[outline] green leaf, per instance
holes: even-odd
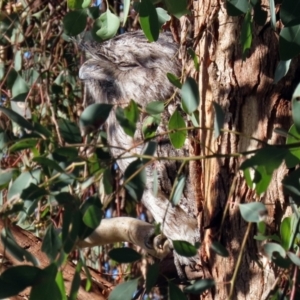
[[[88,133],[97,129],[101,127],[100,126],[104,124],[108,117],[112,109],[113,105],[109,104],[101,103],[96,103],[89,105],[82,113],[80,117],[79,122],[80,127],[84,130],[85,133]]]
[[[57,123],[58,123],[60,133],[65,142],[72,144],[82,143],[82,140],[79,128],[78,127],[75,123],[65,119],[59,119]]]
[[[157,40],[159,36],[159,28],[160,28],[156,9],[151,0],[141,0],[139,7],[139,11],[140,21],[141,27],[145,35],[150,42],[157,41]]]
[[[130,300],[134,297],[133,296],[137,289],[137,285],[139,280],[137,277],[137,279],[131,280],[128,281],[123,283],[116,286],[109,295],[108,300]]]
[[[286,75],[288,71],[290,66],[291,60],[282,61],[281,59],[277,65],[274,76],[274,84],[276,84]]]
[[[181,148],[184,144],[186,139],[187,134],[187,130],[182,128],[186,128],[186,124],[183,118],[179,112],[180,111],[176,110],[171,117],[169,121],[168,128],[168,130],[172,131],[169,135],[170,140],[173,146],[177,149]],[[184,129],[182,130],[177,130],[179,129]]]
[[[157,148],[157,142],[151,141],[149,141],[145,146],[142,152],[142,155],[153,156],[154,156]],[[144,158],[142,160],[143,163],[146,163],[150,161],[152,159]]]
[[[36,266],[39,264],[39,263],[35,257],[29,252],[17,244],[9,228],[3,228],[1,232],[1,241],[5,247],[7,251],[8,251],[18,260],[22,262],[26,260]]]
[[[198,280],[193,284],[189,286],[187,286],[184,290],[184,292],[194,294],[200,295],[205,291],[215,286],[215,283],[213,279],[201,279],[203,280]]]
[[[126,134],[132,137],[134,137],[134,136],[136,129],[136,122],[138,121],[139,115],[138,107],[136,103],[132,100],[131,100],[128,106],[123,109],[121,107],[117,107],[116,112],[116,117],[123,129]]]
[[[128,193],[135,201],[139,201],[142,197],[146,183],[146,172],[144,166],[143,168],[144,165],[140,159],[138,159],[132,162],[131,162],[127,168],[124,173],[125,188]],[[129,183],[127,180],[130,179]]]
[[[297,266],[300,267],[300,258],[295,254],[291,252],[287,252],[287,255],[292,262],[293,263]]]
[[[299,164],[300,160],[300,146],[298,147],[294,147],[288,148],[287,156],[286,154],[285,158],[285,162],[288,169],[293,168],[297,166]],[[296,143],[300,143],[300,134],[297,130],[295,124],[293,124],[289,130],[287,135],[286,144],[289,145]]]
[[[64,280],[62,271],[58,271],[56,277],[55,281],[59,289],[60,293],[60,298],[58,299],[63,300],[68,300],[64,284]]]
[[[300,135],[300,83],[299,83],[296,88],[293,94],[292,99],[292,115],[293,121],[295,125],[297,131]]]
[[[26,200],[32,200],[32,201],[42,197],[48,195],[49,192],[44,188],[41,188],[36,185],[37,184],[31,183],[30,184],[27,188],[23,189],[21,194],[20,197],[21,199]]]
[[[283,0],[280,9],[280,18],[282,22],[285,26],[288,26],[288,24],[296,22],[300,23],[300,18],[299,14],[300,8],[300,0]]]
[[[210,247],[214,252],[223,257],[229,257],[229,253],[227,249],[219,242],[217,241],[213,241]]]
[[[271,21],[271,28],[274,30],[276,30],[276,17],[275,4],[274,0],[269,0],[270,8],[270,12],[271,18],[270,23]]]
[[[78,289],[79,291],[81,281],[80,274],[82,266],[82,261],[83,260],[79,259],[72,282],[70,293],[69,300],[75,300],[77,299]]]
[[[186,176],[181,174],[178,180],[175,184],[176,184],[174,191],[171,196],[170,201],[171,202],[173,206],[177,206],[179,203],[181,199],[183,192],[183,190],[185,186],[186,180]]]
[[[67,207],[67,208],[64,212],[63,216],[62,235],[63,249],[65,253],[69,253],[72,251],[76,241],[80,233],[81,225],[81,219],[82,215],[81,214],[78,210],[72,209],[70,208],[72,207]]]
[[[4,170],[0,169],[0,187],[4,185],[7,185],[14,177],[18,172],[18,169],[13,168],[9,168]]]
[[[61,299],[60,292],[59,288],[56,282],[56,276],[58,271],[55,262],[47,267],[43,270],[40,271],[39,276],[39,283],[34,285],[33,286],[30,293],[30,300],[40,300],[42,295],[42,299],[45,300]]]
[[[182,86],[181,90],[182,102],[182,107],[184,111],[188,114],[192,113],[198,108],[200,100],[198,85],[194,79],[190,77],[187,77],[187,78],[183,85]]]
[[[247,222],[251,222],[255,223],[259,222],[264,218],[267,213],[267,212],[266,208],[264,204],[260,202],[250,202],[252,203],[240,204],[239,203],[239,208],[242,216],[245,221]]]
[[[300,180],[299,182],[300,174],[300,169],[296,169],[296,170],[290,173],[289,175],[285,176],[282,182],[284,193],[293,197],[294,202],[298,205],[300,205]]]
[[[171,16],[167,13],[167,11],[160,7],[157,7],[156,10],[158,18],[158,20],[159,28],[160,28],[167,22],[171,20]]]
[[[250,5],[249,1],[245,0],[227,0],[226,2],[226,6],[227,12],[229,16],[240,16],[241,14],[245,14],[249,11],[250,7]]]
[[[40,268],[31,266],[24,265],[18,266],[11,267],[6,270],[1,274],[0,279],[0,298],[3,299],[17,295],[26,288],[35,284],[39,279]]]
[[[287,149],[275,147],[276,146],[268,146],[256,151],[255,155],[245,161],[241,164],[240,169],[245,170],[249,168],[253,168],[255,172],[255,175],[253,179],[249,177],[248,180],[252,180],[252,184],[255,183],[255,188],[257,193],[260,194],[266,191],[270,182],[272,178],[272,175],[275,169],[279,167],[283,161],[287,153]]]
[[[120,25],[120,21],[119,18],[108,9],[107,10],[107,11],[101,14],[97,21],[98,26],[100,26],[100,29],[96,31],[96,35],[102,40],[106,40],[111,38],[115,36],[118,30]]]
[[[14,57],[14,63],[15,69],[18,73],[22,68],[22,52],[21,50],[17,50]],[[29,90],[25,91],[28,92],[28,91]]]
[[[33,129],[33,127],[31,123],[27,121],[27,120],[17,113],[10,109],[6,108],[2,106],[0,106],[0,111],[2,111],[9,119],[17,124],[21,127],[28,130],[32,131]]]
[[[159,265],[156,263],[155,263],[151,265],[148,265],[146,276],[146,293],[149,293],[154,286],[156,285],[159,274]]]
[[[150,115],[156,115],[162,113],[164,110],[164,102],[162,101],[155,101],[148,103],[145,108],[146,112]]]
[[[188,54],[192,57],[194,64],[195,69],[198,73],[199,71],[199,66],[200,68],[198,57],[192,48],[188,48],[187,50]]]
[[[114,248],[108,252],[109,257],[119,263],[131,263],[138,260],[142,258],[142,257],[139,253],[134,250],[130,248]]]
[[[156,116],[150,116],[145,119],[142,126],[142,130],[144,138],[145,139],[153,138],[156,134],[157,127],[159,126],[160,120],[160,116],[158,115],[154,115]]]
[[[264,252],[270,260],[271,258],[272,260],[273,256],[274,252],[275,252],[279,253],[282,257],[286,257],[286,252],[282,246],[276,243],[267,243],[263,245]]]
[[[284,218],[280,225],[280,230],[281,242],[282,240],[281,244],[284,249],[287,250],[290,248],[290,241],[292,236],[291,227],[291,218],[289,217],[285,217],[287,218]]]
[[[129,12],[130,6],[130,2],[132,1],[128,0],[124,0],[123,3],[123,22],[122,26],[124,27],[126,23]]]
[[[225,120],[225,114],[222,108],[218,103],[214,102],[213,103],[214,108],[215,112],[214,125],[214,130],[215,138],[219,137],[221,133],[221,129],[223,128]]]
[[[113,191],[113,178],[111,173],[111,169],[110,168],[106,168],[104,171],[103,176],[103,183],[105,194],[108,195],[112,193]]]
[[[16,142],[10,147],[9,146],[9,151],[12,152],[20,151],[26,149],[31,149],[35,147],[39,141],[39,139],[34,138],[30,138],[26,139],[22,139]]]
[[[51,159],[45,157],[39,156],[40,157],[35,157],[31,160],[39,164],[44,167],[48,167],[49,168],[57,171],[58,172],[63,173],[65,172],[59,164],[55,161]]]
[[[180,89],[182,88],[182,85],[179,78],[175,75],[171,73],[167,73],[167,77],[170,83],[171,83],[176,87]]]
[[[69,35],[70,36],[74,36],[83,32],[86,26],[87,22],[87,16],[85,10],[78,10],[74,11],[70,11],[64,16],[63,21],[64,30],[65,34]]]
[[[86,200],[83,206],[83,210],[84,214],[83,215],[83,220],[84,224],[90,228],[94,229],[98,227],[101,221],[102,217],[102,206],[100,200],[97,196],[92,196]]]
[[[252,42],[252,21],[251,10],[249,10],[246,15],[243,22],[241,30],[241,35],[240,39],[242,47],[242,57],[243,61],[245,60],[250,50]]]
[[[12,87],[12,93],[13,101],[25,101],[29,91],[29,88],[25,80],[18,74],[18,75],[15,80]]]
[[[286,61],[287,60],[291,59],[296,56],[300,53],[300,24],[296,24],[298,25],[293,25],[285,27],[281,30],[279,40],[279,48],[280,60]]]
[[[20,174],[13,183],[9,189],[8,192],[7,198],[10,200],[16,197],[20,197],[20,196],[25,188],[26,189],[31,183],[38,184],[39,184],[40,181],[41,171],[40,169],[37,169],[31,172],[27,171],[26,171]]]
[[[58,231],[54,228],[53,224],[50,224],[47,229],[43,240],[41,250],[45,253],[46,253],[51,262],[53,262],[56,258],[59,253],[62,246],[61,239],[59,238]]]
[[[187,298],[179,287],[172,282],[170,281],[168,282],[169,290],[169,299],[172,300],[187,300]]]
[[[178,18],[182,17],[184,15],[189,13],[189,10],[186,8],[188,7],[187,0],[164,0],[165,5],[166,4],[168,12]]]
[[[196,256],[198,248],[186,241],[178,240],[173,240],[173,245],[176,252],[180,255],[186,257],[191,257]]]
[[[73,10],[74,9],[80,9],[82,8],[83,0],[67,0],[67,4],[68,8]]]

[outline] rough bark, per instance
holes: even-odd
[[[214,115],[213,100],[221,105],[226,114],[225,129],[243,133],[243,135],[225,132],[215,140],[212,130],[200,130],[199,135],[200,155],[239,153],[261,147],[262,143],[248,137],[253,137],[261,141],[273,144],[285,141],[272,131],[277,127],[288,129],[291,123],[290,114],[290,99],[296,84],[296,78],[299,71],[294,64],[286,77],[277,84],[273,85],[274,71],[279,60],[278,49],[278,34],[272,30],[268,22],[264,27],[254,26],[253,43],[247,61],[242,61],[241,46],[239,42],[242,18],[228,16],[224,4],[216,0],[210,1],[194,1],[194,46],[200,62],[200,72],[189,72],[199,82],[200,98],[200,126],[204,128],[212,128]],[[200,229],[202,233],[201,259],[204,266],[217,283],[216,287],[211,293],[204,296],[205,299],[228,299],[230,292],[230,284],[236,265],[242,242],[248,228],[249,234],[231,299],[264,299],[275,281],[276,273],[260,250],[253,237],[255,230],[254,225],[250,230],[247,223],[242,220],[239,211],[238,204],[256,201],[261,201],[267,206],[270,219],[269,230],[278,229],[278,225],[284,214],[288,213],[287,207],[281,186],[281,181],[287,170],[283,165],[275,172],[268,190],[262,197],[258,198],[253,190],[248,188],[239,167],[244,158],[219,158],[202,160],[194,179],[200,181],[199,201],[203,201],[202,206]],[[209,249],[213,240],[218,240],[229,250],[230,256],[226,259],[216,255]],[[226,218],[224,223],[220,229],[222,217]],[[223,211],[229,201],[228,212]],[[268,1],[263,1],[265,5],[269,5]],[[259,267],[258,261],[263,265]]]

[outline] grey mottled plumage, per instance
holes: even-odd
[[[124,106],[132,99],[144,108],[147,103],[156,100],[166,100],[171,98],[174,93],[174,87],[169,82],[165,74],[169,72],[180,76],[181,66],[177,56],[178,47],[173,41],[171,34],[161,34],[158,41],[150,44],[145,38],[141,31],[124,34],[106,42],[99,44],[90,43],[84,46],[91,57],[80,68],[79,76],[85,83],[91,102],[100,102],[116,104]],[[147,184],[141,201],[152,214],[157,223],[161,223],[162,232],[171,240],[185,240],[193,244],[200,239],[196,218],[196,204],[193,187],[188,178],[189,166],[185,164],[183,172],[187,175],[187,181],[179,207],[174,207],[169,203],[169,198],[175,178],[181,163],[170,160],[157,160],[147,168]],[[112,147],[111,152],[114,157],[121,155],[125,149],[131,149],[131,153],[141,153],[143,146],[134,147],[137,141],[143,140],[141,128],[143,114],[134,137],[126,135],[116,119],[114,112],[111,113],[107,121],[108,141]],[[167,135],[156,138],[157,146],[156,156],[173,157],[188,156],[188,140],[182,149],[177,150],[172,147]],[[169,118],[177,106],[176,100],[173,99],[163,113],[162,121],[156,132],[161,133],[166,131]],[[187,258],[174,253],[175,261],[178,272],[182,272],[180,266],[188,265],[192,267],[199,262],[197,257]],[[157,197],[153,195],[153,169],[158,171],[159,188]],[[117,160],[120,168],[123,173],[127,166],[132,160],[128,159]]]

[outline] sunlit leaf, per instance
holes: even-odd
[[[173,241],[172,240],[173,244],[175,250],[179,255],[187,257],[191,257],[196,255],[198,250],[196,246],[193,245],[186,241],[174,240]]]
[[[158,39],[159,35],[159,27],[160,29],[157,12],[151,0],[141,0],[139,7],[140,24],[145,35],[150,42],[156,41]]]
[[[173,146],[177,149],[181,148],[184,144],[186,139],[187,133],[187,129],[183,129],[187,126],[183,118],[178,110],[176,110],[171,117],[169,121],[168,128],[171,132],[169,134],[170,140]]]
[[[111,38],[115,36],[120,25],[120,21],[119,18],[108,9],[107,10],[107,11],[101,14],[99,18],[98,19],[98,24],[100,25],[100,29],[96,31],[96,35],[102,40],[106,40]]]
[[[250,50],[252,42],[252,20],[251,11],[248,11],[244,19],[241,30],[241,35],[240,39],[242,47],[242,56],[243,60],[245,60]]]

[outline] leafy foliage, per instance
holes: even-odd
[[[155,99],[141,112],[133,98],[126,107],[118,107],[112,112],[114,106],[106,104],[93,104],[84,109],[81,104],[82,90],[77,78],[80,53],[69,37],[88,31],[88,35],[97,41],[107,40],[118,32],[121,20],[109,7],[101,12],[87,0],[67,0],[67,6],[56,7],[52,12],[47,6],[35,8],[16,5],[14,11],[2,11],[0,15],[0,27],[5,34],[0,37],[0,47],[7,47],[10,51],[0,63],[0,74],[2,94],[0,109],[0,161],[12,161],[6,169],[1,163],[0,176],[0,200],[9,204],[0,211],[1,219],[11,218],[20,226],[39,234],[44,227],[42,248],[51,263],[41,270],[34,255],[18,245],[8,226],[1,233],[1,241],[9,252],[18,260],[30,262],[33,266],[24,265],[10,268],[0,275],[0,299],[12,296],[31,286],[30,299],[67,299],[62,273],[59,269],[68,254],[72,253],[78,240],[88,236],[99,225],[107,207],[120,191],[116,186],[115,158],[110,157],[105,132],[98,130],[105,122],[110,113],[115,113],[118,121],[127,135],[134,137],[136,126],[140,113],[147,114],[142,127],[144,138],[148,140],[155,137],[157,128],[162,120],[161,115],[168,104]],[[244,221],[257,224],[258,235],[254,237],[259,241],[267,241],[263,246],[266,256],[279,267],[286,269],[292,265],[300,266],[299,251],[299,198],[300,194],[299,169],[288,173],[282,183],[285,194],[290,197],[293,214],[282,221],[278,235],[267,236],[265,232],[266,226],[265,219],[267,210],[264,204],[257,202],[238,205]],[[288,132],[285,147],[268,146],[258,150],[241,164],[247,184],[259,195],[266,192],[274,172],[284,162],[289,169],[298,166],[300,158],[299,146],[300,136],[299,85],[292,98],[292,114],[294,123]],[[270,0],[270,25],[275,31],[278,20],[283,23],[279,36],[280,61],[273,76],[275,84],[288,73],[291,60],[300,53],[300,33],[299,0],[283,0],[279,12],[279,16],[275,14],[276,3]],[[167,78],[177,88],[182,98],[181,108],[174,111],[168,123],[169,138],[175,148],[180,148],[184,145],[188,132],[186,120],[190,120],[194,127],[200,126],[198,110],[200,99],[198,84],[193,78],[182,79],[168,73]],[[139,14],[140,26],[150,42],[157,40],[162,26],[171,19],[171,15],[177,18],[189,13],[187,0],[163,0],[157,8],[156,1],[142,0],[133,6]],[[251,50],[255,24],[262,26],[266,24],[268,13],[259,1],[226,0],[226,8],[229,16],[242,16],[242,27],[240,39],[242,57],[245,61]],[[131,199],[127,203],[127,211],[132,213],[133,207],[141,198],[145,187],[146,175],[145,166],[151,160],[147,157],[134,160],[128,167],[124,175],[124,187]],[[195,282],[181,291],[172,281],[168,281],[170,299],[186,299],[185,293],[200,294],[216,284],[213,279],[204,279]],[[131,299],[137,290],[139,279],[131,279],[121,284],[111,292],[109,299]],[[129,248],[116,248],[107,253],[112,259],[121,263],[131,263],[141,258],[140,254]],[[192,245],[184,241],[173,241],[174,251],[183,256],[190,257],[197,255],[198,245]],[[83,267],[88,273],[84,260],[79,257],[68,299],[76,299],[80,283],[80,272]],[[215,137],[222,135],[225,116],[220,105],[215,102]],[[158,264],[153,264],[147,270],[146,287],[147,293],[155,286],[159,273]],[[174,206],[178,205],[186,178],[180,175],[175,183],[170,201]],[[214,241],[210,247],[216,254],[226,257],[230,254],[219,241]],[[157,146],[155,142],[149,140],[142,155],[152,156]],[[196,71],[200,70],[199,60],[194,50],[188,49]],[[131,9],[130,0],[124,0],[124,25]],[[157,180],[155,173],[153,188],[157,192]],[[89,146],[95,150],[89,153]]]

